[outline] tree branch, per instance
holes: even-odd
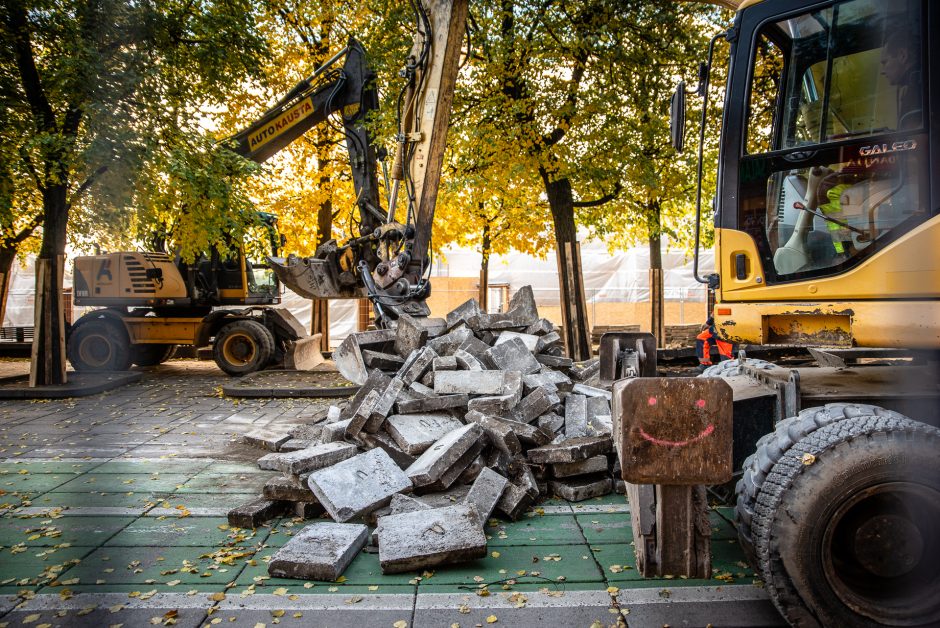
[[[85,180],[75,191],[68,200],[68,206],[71,207],[94,182],[110,168],[106,164],[97,169],[90,175]]]
[[[590,201],[575,201],[572,203],[575,208],[588,208],[601,206],[617,198],[622,190],[622,185],[618,181],[615,185],[614,190],[597,199]]]
[[[56,128],[54,113],[45,94],[39,74],[34,60],[26,11],[21,0],[13,0],[7,5],[6,16],[6,21],[14,41],[14,51],[17,65],[26,97],[34,116],[37,129],[41,132],[54,132]]]

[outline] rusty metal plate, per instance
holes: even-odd
[[[732,390],[724,380],[717,378],[637,378],[615,382],[613,390],[614,437],[620,451],[623,480],[634,483],[680,485],[717,484],[730,480],[732,475]]]

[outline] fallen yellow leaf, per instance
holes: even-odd
[[[495,615],[491,615],[486,618],[486,622],[489,624],[497,623],[498,619]]]
[[[208,598],[213,601],[220,602],[226,599],[226,595],[222,592],[216,592],[209,595]]]

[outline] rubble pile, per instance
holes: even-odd
[[[335,578],[370,539],[377,544],[382,572],[395,573],[481,557],[487,552],[483,526],[491,516],[515,520],[540,499],[553,495],[575,502],[622,489],[611,439],[610,393],[597,386],[598,360],[576,363],[563,355],[561,338],[550,321],[539,318],[530,286],[517,291],[507,313],[485,314],[475,300],[468,301],[442,319],[413,319],[403,314],[396,328],[352,334],[333,355],[340,371],[361,386],[345,407],[332,406],[322,426],[302,426],[291,435],[249,435],[245,440],[274,451],[258,459],[259,468],[282,472],[265,485],[262,498],[230,511],[230,524],[248,528],[286,512],[309,519],[327,514],[332,521],[309,524],[274,556],[268,570],[274,576]],[[372,536],[363,524],[376,525]]]

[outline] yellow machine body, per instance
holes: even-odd
[[[168,255],[161,253],[139,252],[119,252],[102,255],[76,257],[74,262],[73,297],[76,306],[148,306],[173,304],[176,300],[188,298],[187,286],[180,272]]]

